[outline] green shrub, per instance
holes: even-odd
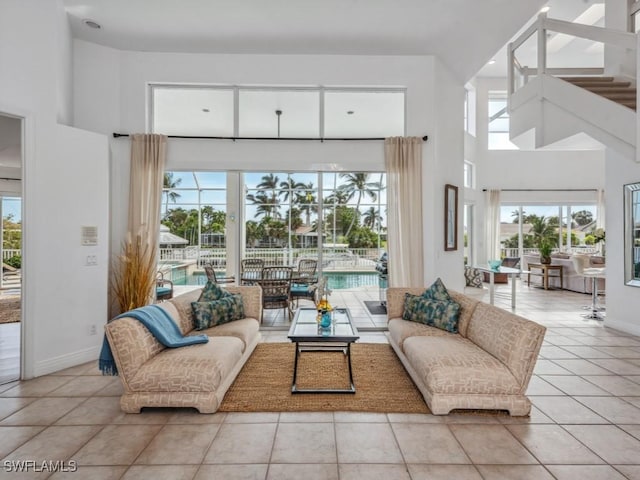
[[[5,260],[4,263],[12,267],[17,268],[21,268],[21,256],[19,255],[15,255]]]

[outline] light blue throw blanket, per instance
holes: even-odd
[[[114,318],[114,321],[120,318],[127,317],[133,318],[141,322],[153,335],[160,343],[169,348],[174,348],[208,342],[208,335],[183,336],[178,326],[173,320],[166,310],[157,305],[148,305],[124,313]],[[117,369],[110,346],[105,335],[99,359],[99,368],[103,375],[118,375]]]

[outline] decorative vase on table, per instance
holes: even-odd
[[[320,325],[321,327],[325,329],[330,327],[332,322],[331,319],[331,313],[325,310],[323,310],[321,314]]]
[[[540,263],[546,265],[551,264],[552,260],[550,256],[546,255],[540,255]]]

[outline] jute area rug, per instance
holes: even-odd
[[[261,343],[257,347],[226,394],[219,411],[228,412],[350,411],[392,413],[429,413],[428,407],[389,344],[353,343],[351,352],[354,381],[356,388],[356,394],[291,394],[295,345],[287,343]],[[348,388],[348,369],[345,355],[340,352],[302,352],[298,365],[298,388]]]
[[[0,324],[9,323],[20,322],[21,318],[21,298],[19,295],[11,296],[0,296]]]

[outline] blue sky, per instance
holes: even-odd
[[[13,221],[17,222],[21,221],[21,199],[16,197],[2,197],[2,213],[3,217],[7,217],[11,213],[13,216]]]
[[[532,206],[526,205],[522,207],[525,215],[535,214],[539,216],[549,217],[558,216],[558,209],[559,205],[542,205]],[[518,206],[513,205],[509,206],[501,206],[501,215],[500,220],[501,222],[512,223],[515,218],[511,213],[518,209]],[[571,212],[574,213],[583,210],[590,211],[593,215],[593,219],[596,220],[596,205],[571,205]],[[563,215],[566,215],[566,204],[563,208]]]

